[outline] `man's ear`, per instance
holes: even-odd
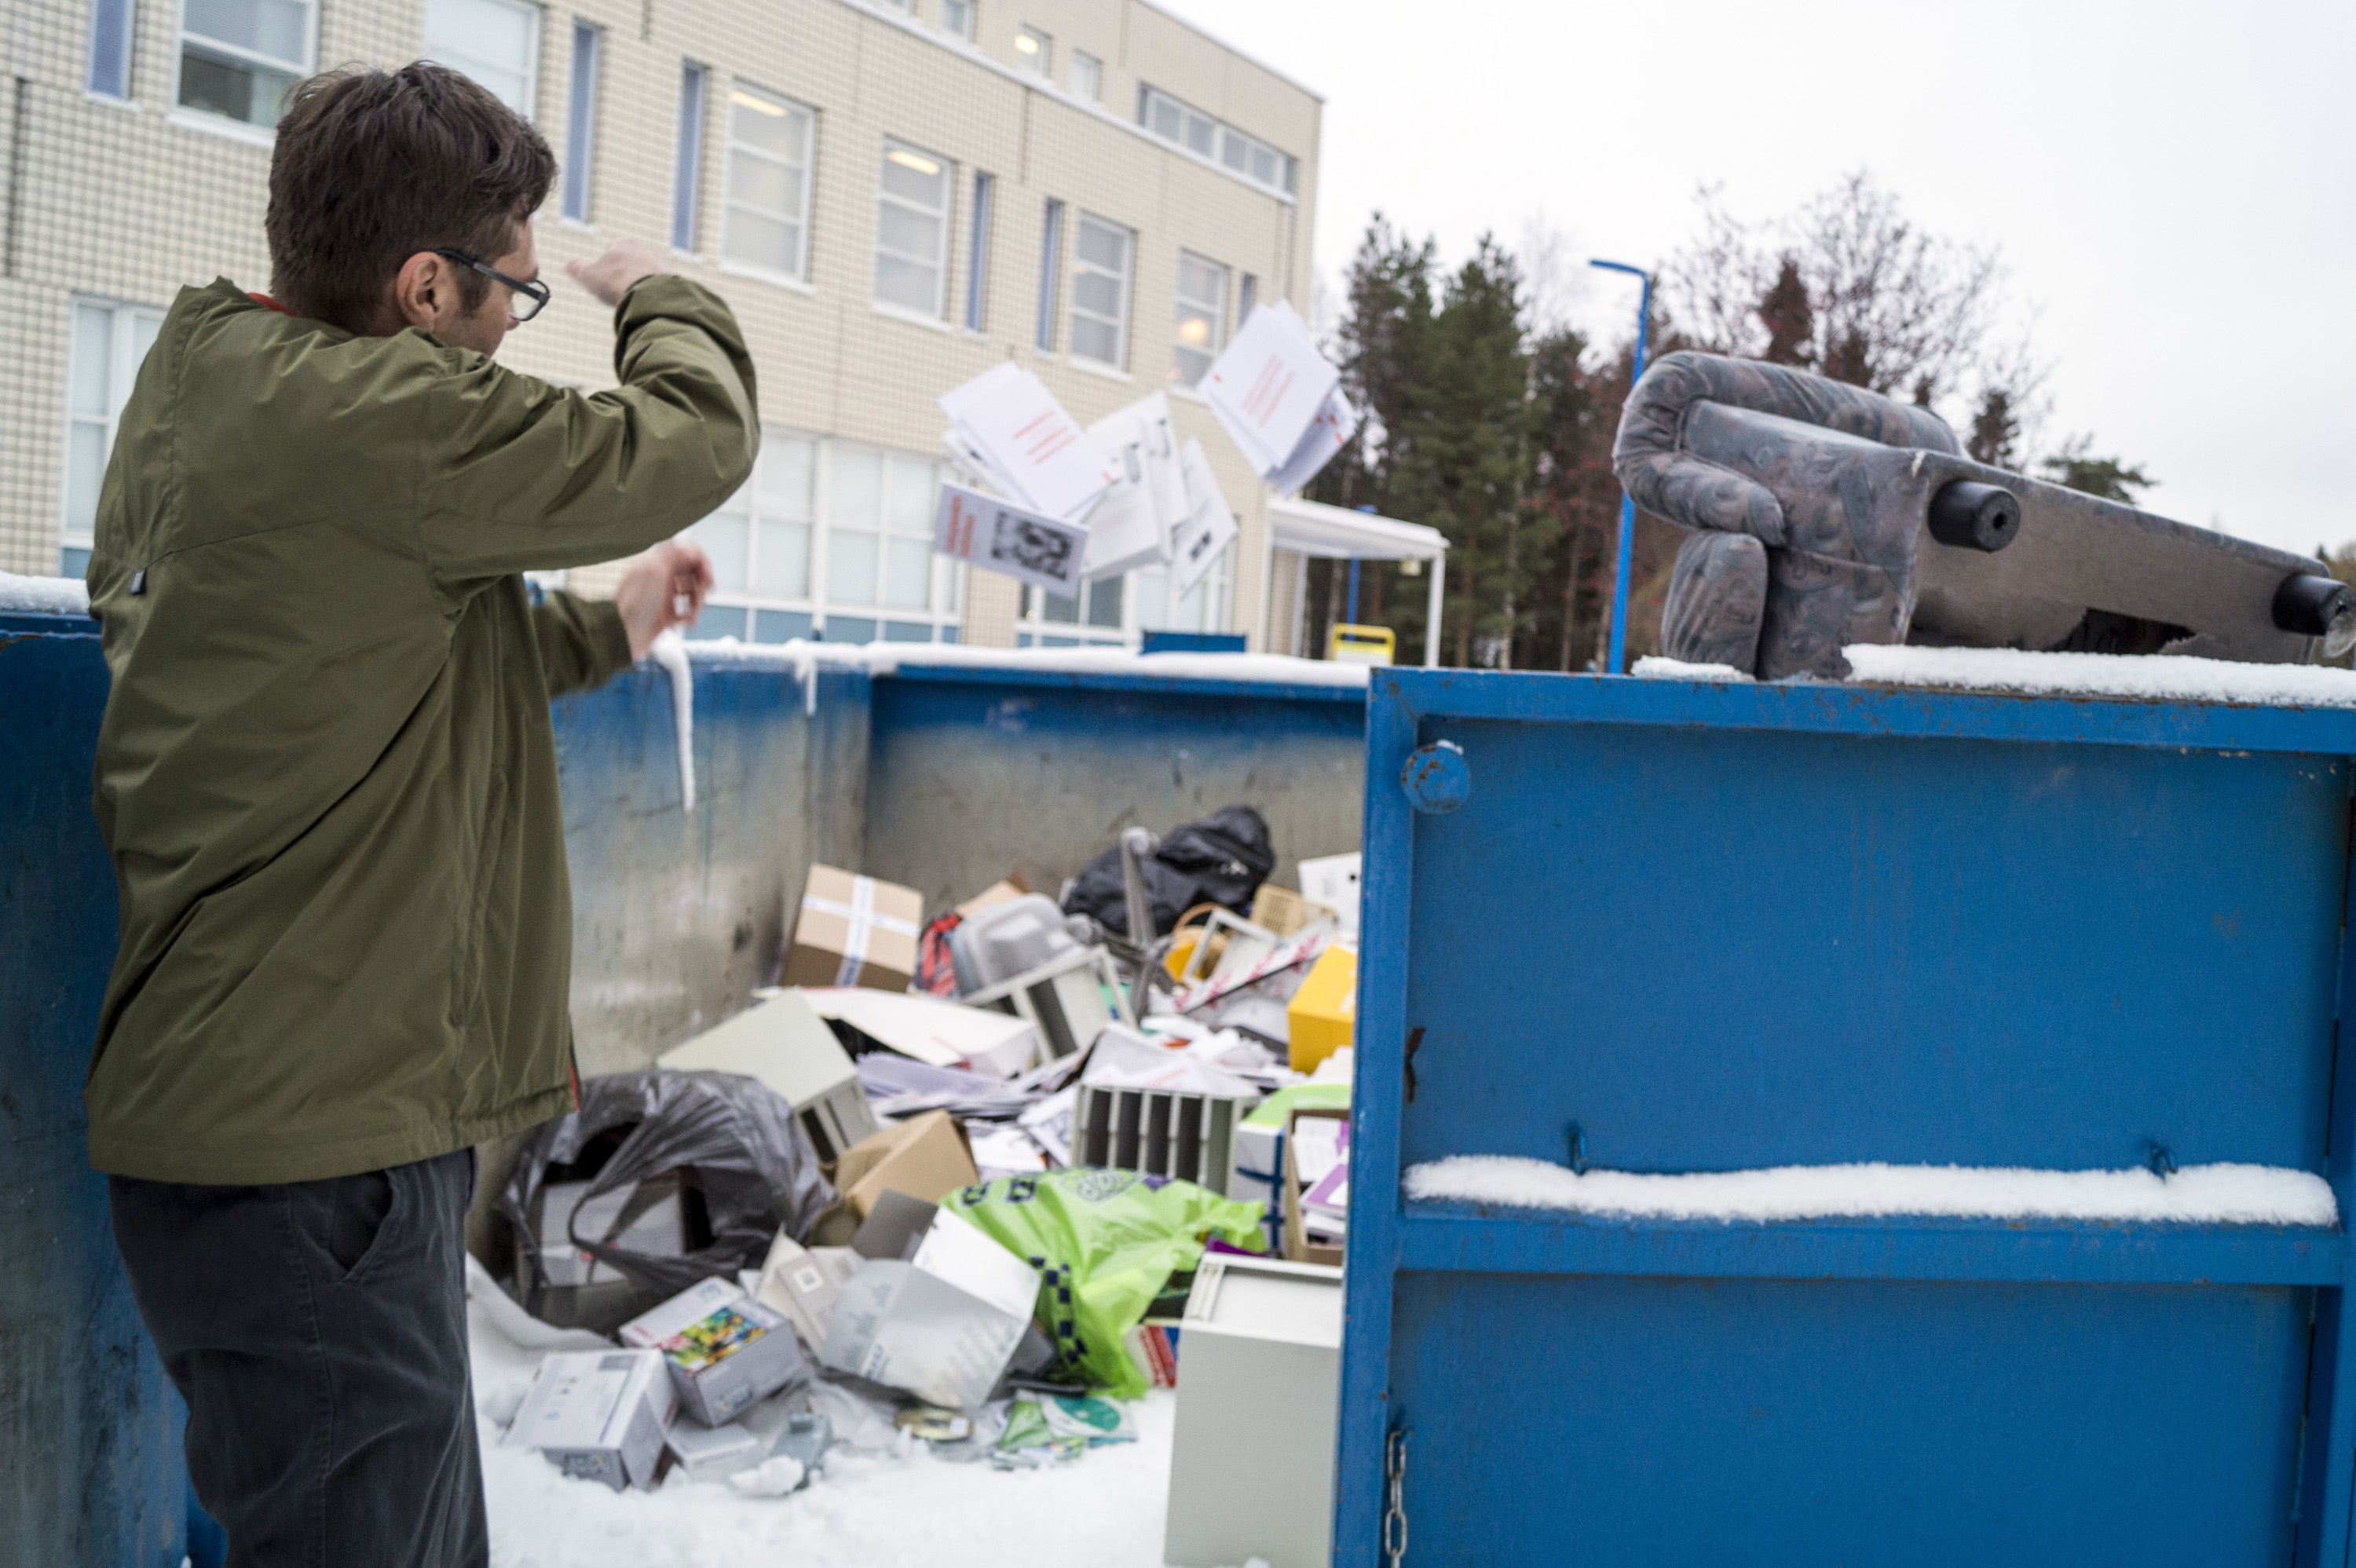
[[[459,304],[455,270],[445,259],[430,251],[412,253],[402,266],[392,285],[393,331],[413,326],[432,330],[449,310]]]

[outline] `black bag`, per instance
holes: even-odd
[[[1143,864],[1144,880],[1156,935],[1168,933],[1187,910],[1205,902],[1220,904],[1237,913],[1248,913],[1253,898],[1277,862],[1267,824],[1256,808],[1241,805],[1226,806],[1206,818],[1173,830]],[[1087,913],[1113,933],[1129,936],[1120,855],[1118,845],[1090,860],[1064,900],[1065,913]]]
[[[718,1072],[651,1069],[583,1080],[579,1110],[542,1124],[527,1135],[498,1207],[515,1232],[519,1280],[529,1301],[540,1294],[539,1238],[534,1232],[535,1201],[553,1166],[576,1179],[603,1153],[584,1200],[677,1173],[680,1185],[696,1200],[690,1250],[679,1258],[649,1255],[577,1235],[562,1239],[618,1270],[653,1300],[663,1299],[713,1275],[734,1279],[738,1270],[760,1267],[780,1227],[799,1238],[836,1197],[791,1107],[781,1096],[752,1078]]]

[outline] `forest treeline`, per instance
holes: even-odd
[[[1555,233],[1535,225],[1515,248],[1484,235],[1460,266],[1443,268],[1432,238],[1417,238],[1375,213],[1347,268],[1329,346],[1346,390],[1366,416],[1351,445],[1317,477],[1311,498],[1439,528],[1450,539],[1440,662],[1462,666],[1564,671],[1600,667],[1606,643],[1621,495],[1610,453],[1633,359],[1633,298],[1627,336],[1596,343],[1567,322],[1564,306],[1584,265]],[[2100,453],[2085,433],[2046,444],[2049,366],[2038,358],[1998,252],[1926,232],[1908,219],[1896,197],[1859,172],[1778,218],[1747,220],[1705,189],[1697,238],[1657,269],[1647,357],[1691,347],[1793,365],[1935,409],[1975,458],[2127,502],[2156,482],[2141,465]],[[1420,656],[1428,595],[1412,565],[1365,562],[1360,572],[1358,621],[1392,627],[1404,660]],[[1645,517],[1634,553],[1628,643],[1633,657],[1654,647],[1676,528]],[[1346,616],[1347,562],[1312,561],[1306,592],[1306,648],[1323,648],[1327,625]]]

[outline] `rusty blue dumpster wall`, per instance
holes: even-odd
[[[789,910],[814,859],[911,881],[941,904],[1020,868],[1050,891],[1133,820],[1160,830],[1238,798],[1262,806],[1286,860],[1356,848],[1364,696],[1356,688],[1028,670],[911,668],[873,677],[859,664],[698,649],[691,666],[696,806],[684,811],[669,677],[648,665],[554,708],[574,899],[574,1026],[584,1071],[633,1068],[738,1008],[773,975]],[[115,935],[114,883],[88,807],[91,758],[108,678],[88,620],[0,615],[0,1563],[99,1568],[177,1568],[186,1485],[170,1396],[112,1249],[102,1179],[88,1170],[80,1087]]]
[[[2348,1270],[2356,1073],[2339,1071],[2356,713],[1635,680],[1379,671],[1369,705],[1366,897],[1336,1541],[1340,1563],[2340,1563],[2347,1559],[2356,1430]],[[2050,1221],[1663,1221],[1401,1200],[1401,1170],[1451,1154],[1574,1159],[1595,1167],[1662,1174],[1862,1161],[2077,1169],[2246,1161],[2325,1176],[2343,1224],[2319,1227]]]
[[[97,1011],[115,944],[116,904],[112,875],[89,808],[90,767],[107,679],[91,622],[0,616],[0,1563],[97,1568],[177,1568],[184,1552],[184,1483],[170,1392],[112,1249],[104,1180],[87,1165],[81,1090]]]

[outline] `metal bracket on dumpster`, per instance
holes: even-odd
[[[1419,1026],[1409,1032],[1406,1042],[1404,1054],[1405,1100],[1411,1104],[1416,1097],[1418,1081],[1414,1064],[1416,1055],[1422,1042],[1425,1030],[1422,1026]]]
[[[1408,757],[1400,776],[1401,786],[1415,811],[1441,816],[1459,808],[1469,795],[1471,784],[1468,766],[1462,748],[1451,741],[1442,740],[1418,748]]]

